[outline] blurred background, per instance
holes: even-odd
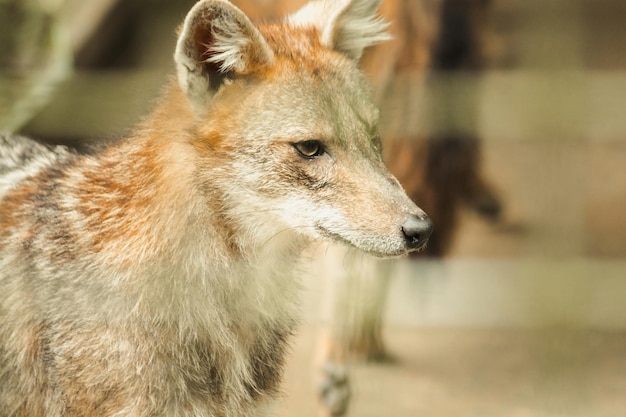
[[[626,416],[626,116],[626,2],[620,0],[383,0],[383,11],[392,21],[393,43],[364,57],[381,108],[387,161],[420,205],[425,204],[441,232],[426,257],[395,262],[384,274],[378,306],[386,361],[355,361],[350,370],[352,389],[351,416]],[[151,109],[173,73],[172,56],[178,27],[194,0],[0,0],[0,130],[14,131],[51,143],[75,144],[122,136]],[[346,266],[340,261],[324,260],[321,279],[308,278],[302,330],[296,337],[288,366],[280,415],[305,417],[319,414],[315,357],[319,355],[320,333],[336,325],[339,304],[349,304],[351,295],[333,290],[335,270]],[[269,19],[297,9],[303,0],[233,1],[255,18]]]

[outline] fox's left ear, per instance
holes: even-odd
[[[174,55],[179,85],[190,101],[196,111],[204,111],[215,93],[226,77],[249,73],[269,65],[274,61],[274,54],[261,34],[243,12],[226,0],[201,0],[189,11],[181,28]]]
[[[317,0],[309,3],[287,19],[290,23],[300,26],[313,26],[319,30],[322,44],[327,47],[338,51],[357,61],[361,56],[364,49],[378,43],[392,38],[386,31],[388,24],[377,13],[382,0]]]

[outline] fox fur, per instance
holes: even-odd
[[[423,247],[432,227],[423,211],[413,203],[383,164],[377,128],[378,115],[366,82],[356,66],[363,49],[386,38],[384,22],[376,15],[380,0],[315,1],[279,22],[255,26],[241,11],[226,0],[201,0],[191,9],[181,27],[174,56],[177,76],[152,114],[127,137],[84,151],[44,145],[19,136],[0,136],[0,417],[268,416],[279,389],[285,351],[298,319],[298,281],[294,273],[302,249],[315,238],[342,243],[379,256],[398,256]]]

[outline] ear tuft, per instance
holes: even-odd
[[[297,12],[288,18],[290,23],[300,26],[310,26],[317,27],[320,33],[320,39],[323,45],[342,53],[351,58],[356,60],[360,59],[364,49],[381,42],[390,40],[391,36],[386,31],[388,24],[376,13],[382,0],[320,0],[310,2]]]
[[[215,92],[219,88],[225,76],[249,73],[271,64],[274,58],[273,53],[260,33],[253,25],[244,13],[226,0],[202,0],[197,3],[187,15],[180,31],[174,57],[176,63],[179,84],[197,111],[206,108]]]

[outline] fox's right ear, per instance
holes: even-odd
[[[273,53],[263,37],[243,12],[226,0],[200,0],[188,13],[180,30],[174,57],[176,64],[179,85],[190,101],[194,109],[199,112],[206,109],[215,93],[226,77],[249,73],[271,64],[274,59]]]

